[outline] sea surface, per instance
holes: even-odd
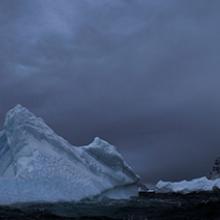
[[[8,206],[0,206],[0,219],[15,220],[48,220],[85,219],[89,220],[96,219],[110,220],[114,219],[127,220],[220,220],[220,192],[204,193],[192,193],[184,195],[180,194],[162,194],[148,193],[141,196],[133,198],[130,200],[113,200],[105,199],[100,201],[94,200],[86,200],[79,203],[69,202],[61,203],[37,203],[15,204]]]

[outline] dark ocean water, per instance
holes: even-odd
[[[0,206],[0,219],[15,220],[43,220],[88,219],[107,219],[136,220],[220,220],[220,195],[219,191],[214,193],[193,193],[185,195],[177,194],[156,194],[150,193],[138,198],[134,198],[128,201],[126,200],[106,200],[98,201],[89,200],[78,203],[69,202],[67,203],[56,203],[50,204],[46,203],[24,204],[16,204],[9,206]]]

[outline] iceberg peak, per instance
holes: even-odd
[[[93,143],[99,144],[105,140],[100,139],[102,138],[96,137],[95,137],[93,141]]]
[[[10,110],[28,110],[28,109],[21,105],[22,104],[18,104],[13,108]]]
[[[15,106],[15,107],[8,111],[8,113],[6,115],[5,124],[4,122],[4,127],[7,127],[16,124],[24,124],[28,121],[32,120],[36,120],[36,118],[33,113],[32,113],[26,108],[19,104]]]
[[[97,146],[111,146],[109,142],[108,144],[108,142],[104,140],[99,137],[95,137],[92,143],[90,144],[93,144]]]
[[[4,130],[6,130],[8,132],[18,132],[18,130],[30,130],[35,133],[34,131],[36,131],[39,133],[45,133],[50,134],[54,133],[46,124],[43,120],[42,118],[36,116],[26,108],[19,104],[7,112],[4,124]]]
[[[10,145],[13,149],[17,148],[18,150],[23,146],[25,145],[27,139],[30,135],[33,136],[38,139],[59,139],[55,134],[53,130],[39,117],[36,116],[26,108],[20,105],[18,105],[13,108],[9,110],[6,116],[4,124],[4,132],[7,136],[7,140],[10,144]]]
[[[90,143],[87,147],[88,151],[90,149],[92,152],[95,149],[99,151],[104,152],[107,154],[112,155],[110,156],[114,155],[117,155],[118,157],[122,157],[121,156],[117,151],[116,147],[112,145],[106,141],[98,137],[95,137],[92,143]]]
[[[30,112],[29,113],[31,112],[26,108],[20,104],[17,104],[16,106],[8,111],[8,114],[10,112],[12,114],[26,113]]]

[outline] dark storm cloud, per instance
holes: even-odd
[[[5,1],[0,2],[0,22],[1,26],[0,39],[0,75],[1,79],[0,84],[1,122],[6,111],[17,103],[21,103],[37,114],[41,116],[60,134],[76,145],[86,144],[91,141],[94,136],[100,136],[118,146],[130,163],[141,175],[146,181],[154,181],[161,178],[170,179],[189,178],[206,174],[215,156],[220,154],[220,140],[219,136],[220,126],[219,82],[220,56],[219,1],[193,0],[170,0],[166,1],[140,0],[63,0],[35,0]]]

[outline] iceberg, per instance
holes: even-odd
[[[79,201],[83,199],[99,197],[106,197],[118,199],[128,197],[137,194],[137,187],[139,178],[124,160],[116,148],[107,142],[99,138],[95,138],[93,142],[86,146],[77,147],[72,145],[54,132],[42,119],[36,116],[23,106],[18,105],[7,113],[3,128],[0,134],[0,204],[6,204],[22,202],[38,202]]]
[[[156,185],[155,190],[156,192],[165,193],[182,193],[184,194],[196,192],[202,192],[207,191],[220,190],[220,178],[213,180],[211,180],[206,177],[200,177],[202,178],[198,178],[188,181],[185,180],[177,182],[159,181]]]

